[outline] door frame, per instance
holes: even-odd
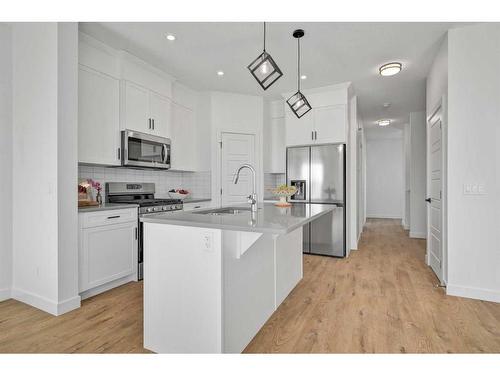
[[[256,132],[241,132],[230,130],[226,130],[220,129],[217,134],[217,151],[214,184],[215,190],[211,197],[216,197],[216,206],[222,206],[222,194],[220,193],[222,188],[222,140],[223,134],[249,135],[254,136],[254,151],[256,175],[257,179],[256,183],[257,187],[257,193],[259,201],[263,201],[263,196],[261,196],[261,186],[263,179],[262,162],[259,151],[260,139]]]
[[[442,266],[442,280],[439,281],[444,285],[447,285],[448,275],[448,259],[447,236],[447,202],[447,173],[448,169],[447,160],[447,150],[448,144],[447,140],[448,134],[447,107],[447,96],[443,95],[433,108],[426,120],[426,198],[429,197],[431,184],[430,159],[430,131],[431,121],[439,112],[441,119],[441,178],[441,189],[442,193],[441,202],[441,228]],[[426,264],[430,266],[429,246],[430,232],[430,205],[426,203],[427,223]]]

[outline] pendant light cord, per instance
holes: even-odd
[[[298,78],[298,90],[300,93],[300,38],[297,38],[298,42]]]
[[[266,22],[264,22],[264,46],[263,50],[265,53],[266,49]]]

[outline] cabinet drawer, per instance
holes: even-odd
[[[196,209],[208,208],[211,207],[211,201],[205,201],[201,202],[185,203],[183,205],[183,209],[184,211],[188,211]]]
[[[137,207],[132,209],[124,209],[112,210],[100,211],[85,213],[80,213],[81,227],[86,228],[99,226],[106,225],[110,225],[128,222],[137,221]]]

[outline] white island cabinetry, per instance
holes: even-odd
[[[236,214],[210,215],[219,209],[173,213],[141,218],[144,225],[144,275],[144,344],[147,349],[160,353],[241,353],[302,277],[302,247],[303,225],[333,210],[332,206],[301,204],[285,209],[281,209],[271,204],[261,204],[256,213],[251,213],[246,206]]]

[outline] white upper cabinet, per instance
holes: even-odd
[[[159,136],[166,137],[170,136],[171,103],[169,99],[158,94],[146,88],[129,81],[123,81],[122,86],[122,92],[121,111],[122,109],[121,126],[122,130],[128,129]]]
[[[147,89],[128,81],[124,81],[122,85],[122,93],[123,97],[122,104],[122,130],[128,129],[146,133],[150,133],[152,130],[149,107],[149,92]]]
[[[314,143],[345,143],[347,139],[347,110],[346,105],[342,104],[316,108],[313,109],[314,137]]]
[[[286,134],[285,129],[285,124],[284,101],[274,101],[270,103],[267,113],[266,111],[267,120],[264,124],[264,171],[267,173],[285,173],[286,166],[286,153],[285,138]]]
[[[172,111],[171,146],[171,169],[178,170],[192,171],[196,170],[197,152],[195,121],[194,112],[190,109],[173,102]]]
[[[294,113],[289,109],[288,104],[285,111],[286,131],[286,145],[289,146],[304,145],[313,143],[314,138],[313,135],[313,117],[311,111],[303,116],[302,118],[298,119]]]
[[[171,102],[169,99],[157,94],[153,92],[150,92],[149,99],[150,116],[152,124],[152,134],[153,134],[165,137],[171,137]]]
[[[120,165],[120,134],[119,111],[119,80],[113,77],[84,66],[80,64],[78,75],[79,86],[78,91],[78,161],[82,163],[111,165]]]
[[[348,92],[350,84],[343,84],[310,90],[304,92],[312,106],[312,110],[299,119],[293,113],[287,105],[285,105],[286,139],[286,146],[335,143],[347,143],[347,131],[348,127],[347,104]]]

